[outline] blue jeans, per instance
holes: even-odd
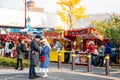
[[[95,66],[94,59],[95,61],[94,57],[95,57],[94,53],[91,53],[91,65]]]
[[[30,65],[29,74],[29,78],[34,77],[36,76],[35,67],[35,65]]]

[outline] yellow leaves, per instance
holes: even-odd
[[[71,0],[72,2],[72,4],[76,5],[80,3],[82,1],[80,0]]]
[[[70,0],[71,2],[71,7],[73,8],[81,2],[81,0]]]
[[[78,3],[82,1],[80,0],[61,0],[57,2],[59,5],[64,5],[72,8],[76,6],[74,5],[80,4]]]
[[[62,5],[61,4],[62,11],[67,12],[71,11],[69,9],[69,7],[66,7]]]
[[[73,28],[74,25],[76,21],[80,19],[81,18],[87,18],[87,15],[83,14],[85,13],[85,8],[83,6],[79,6],[79,3],[82,1],[80,0],[60,0],[56,3],[58,3],[62,9],[61,11],[58,11],[58,14],[63,22],[67,25],[68,25],[68,26],[70,29]]]
[[[81,6],[79,7],[78,7],[74,9],[73,10],[74,13],[73,14],[77,12],[78,13],[84,13],[85,12],[85,8]]]
[[[60,5],[68,5],[67,1],[65,0],[59,0],[57,3]]]
[[[63,22],[68,22],[69,20],[68,16],[63,12],[62,11],[58,11],[58,14]]]
[[[76,17],[76,20],[79,20],[81,18],[87,18],[88,16],[84,14],[85,12],[85,8],[81,6],[81,7],[76,8],[71,11],[70,13]]]
[[[89,16],[85,15],[78,15],[77,17],[76,15],[76,20],[78,20],[82,18],[87,18]]]
[[[63,26],[56,26],[55,25],[54,30],[58,30],[63,29]]]
[[[92,22],[91,20],[91,25],[97,26],[95,25],[99,22],[97,20],[93,20]]]

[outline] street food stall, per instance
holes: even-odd
[[[87,42],[89,42],[90,38],[94,38],[95,39],[95,43],[98,45],[97,42],[99,42],[99,43],[106,40],[104,39],[104,35],[98,32],[96,29],[93,28],[84,28],[84,29],[80,29],[80,30],[67,30],[67,31],[64,31],[64,37],[68,38],[69,39],[73,41],[76,41],[79,42],[80,44],[83,43],[83,51],[85,51],[87,47]],[[81,38],[78,40],[78,38]],[[76,45],[77,46],[77,45]],[[77,47],[76,48],[77,48]]]
[[[54,45],[55,45],[56,39],[60,39],[59,40],[61,43],[63,47],[64,48],[60,51],[61,53],[61,61],[67,63],[71,63],[71,50],[74,49],[75,49],[76,57],[76,63],[81,64],[86,64],[87,62],[87,55],[88,55],[86,51],[88,46],[89,39],[92,37],[95,39],[95,44],[99,46],[100,44],[100,42],[105,41],[104,36],[95,29],[93,28],[84,28],[86,29],[74,30],[58,31],[44,31],[44,35],[46,39],[47,37],[47,39],[50,44],[52,48],[50,55],[50,61],[56,61],[54,62],[58,61],[58,53],[57,51],[53,49]]]
[[[76,56],[75,61],[75,63],[80,64],[87,64],[87,57],[88,53],[87,55],[88,42],[90,41],[90,38],[94,38],[95,40],[95,45],[99,46],[102,41],[104,41],[104,35],[103,35],[96,30],[97,29],[91,28],[83,28],[85,29],[75,30],[68,30],[64,31],[64,37],[70,39],[71,41],[76,43],[75,45],[71,45],[76,47],[73,47],[75,51]],[[70,60],[69,58],[70,62],[69,60],[70,63],[72,59],[71,58],[71,54],[69,54],[70,56]]]
[[[66,53],[69,53],[71,48],[70,47],[72,46],[69,43],[70,43],[69,41],[71,40],[68,39],[63,37],[64,37],[62,33],[63,32],[63,30],[62,31],[43,31],[44,32],[44,37],[47,38],[48,42],[49,42],[52,48],[50,55],[50,61],[54,61],[54,62],[57,62],[58,61],[58,53],[57,50],[54,49],[54,46],[56,42],[56,40],[59,40],[62,45],[62,48],[63,48],[60,52],[61,53],[61,62],[65,62],[68,61],[66,60],[66,57],[67,56]],[[69,45],[68,45],[69,44]],[[63,50],[64,49],[64,50]]]

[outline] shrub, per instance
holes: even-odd
[[[17,59],[15,58],[10,58],[4,57],[0,57],[0,66],[13,67],[17,66],[16,65]],[[29,67],[30,63],[28,59],[23,59],[23,66],[25,67]]]

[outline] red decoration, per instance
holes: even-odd
[[[3,41],[6,42],[8,41],[5,37]]]

